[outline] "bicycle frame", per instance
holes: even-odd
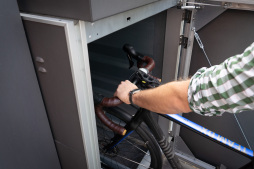
[[[205,128],[177,114],[168,114],[164,115],[160,114],[162,116],[170,120],[175,122],[180,125],[187,128],[217,143],[238,153],[252,160],[254,159],[254,156],[253,151],[228,139],[220,135]]]
[[[170,163],[172,164],[172,160],[174,160],[173,164],[177,163],[175,162],[174,153],[172,148],[166,140],[164,135],[161,129],[158,124],[154,120],[151,115],[150,111],[140,108],[132,119],[125,127],[127,130],[127,132],[125,136],[120,135],[116,135],[113,139],[113,142],[107,146],[105,147],[106,151],[110,151],[112,149],[120,143],[128,136],[144,121],[147,125],[156,139],[160,147],[164,153]],[[253,151],[228,139],[216,133],[209,130],[204,127],[193,122],[177,114],[158,114],[161,116],[175,122],[176,123],[196,133],[200,134],[200,135],[217,143],[242,155],[248,158],[252,161],[254,160],[254,155]]]
[[[173,168],[177,168],[180,164],[178,164],[179,161],[174,157],[174,153],[172,147],[167,141],[161,129],[158,124],[154,120],[151,115],[150,111],[142,108],[140,108],[134,116],[124,127],[116,125],[110,121],[105,117],[99,118],[102,120],[106,120],[104,123],[110,122],[111,125],[108,125],[109,129],[112,126],[117,126],[112,128],[112,130],[117,133],[112,139],[110,144],[107,145],[104,149],[105,151],[109,151],[119,144],[139,126],[143,122],[145,122],[156,139],[160,147],[169,161]],[[199,134],[204,137],[209,139],[219,144],[240,154],[248,158],[253,162],[254,158],[253,151],[226,138],[199,125],[177,114],[158,114],[178,124]],[[141,64],[146,63],[146,67],[148,74],[154,67],[154,62],[151,58],[146,56],[142,59],[139,58],[140,54],[135,52],[135,50],[129,45],[125,45],[124,49],[128,56],[130,62],[130,66],[133,66],[131,58],[133,58],[141,61],[137,68],[143,68]],[[99,99],[101,104],[97,106],[97,110],[96,112],[98,116],[104,116],[103,112],[102,107],[111,107],[116,106],[122,103],[118,98],[107,98],[103,99]],[[141,78],[132,78],[133,82],[138,82],[136,81]],[[120,130],[116,130],[117,127],[121,129],[121,133]],[[147,85],[146,88],[150,88]]]
[[[104,148],[106,152],[111,150],[120,143],[128,136],[143,122],[145,122],[152,133],[161,149],[169,162],[173,168],[180,168],[178,159],[174,156],[173,148],[169,143],[166,138],[158,124],[156,123],[151,115],[151,112],[148,110],[142,108],[141,107],[133,117],[130,122],[127,123],[124,128],[128,131],[127,132],[124,136],[122,135],[117,134],[113,139],[112,137],[112,143],[111,143]]]

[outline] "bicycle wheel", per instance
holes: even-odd
[[[108,129],[97,117],[97,128],[98,138],[100,153],[102,167],[107,168],[120,169],[128,169],[126,168],[135,169],[135,168],[142,169],[151,168],[156,169],[160,169],[162,166],[162,162],[161,153],[159,148],[155,140],[151,134],[141,125],[131,134],[127,137],[120,143],[110,152],[106,152],[103,148],[111,142],[111,138],[113,138],[115,134],[112,130]],[[117,108],[110,108],[112,109],[107,109],[106,113],[107,117],[116,123],[123,126],[131,119],[131,116],[127,114],[124,110]]]

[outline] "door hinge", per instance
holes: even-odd
[[[180,38],[179,45],[180,45],[185,48],[187,48],[188,40],[188,38],[186,37],[183,36],[185,35],[181,35]]]
[[[183,19],[186,23],[190,23],[191,22],[192,12],[191,10],[184,10],[182,17],[182,21]]]

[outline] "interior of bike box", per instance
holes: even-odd
[[[161,52],[163,49],[166,13],[163,12],[159,14],[119,31],[93,42],[88,45],[92,79],[93,90],[111,97],[120,82],[128,78],[132,74],[135,69],[128,70],[129,64],[126,55],[121,48],[124,43],[128,43],[133,45],[137,51],[154,58],[156,62],[156,67],[152,74],[161,78],[162,74],[163,60],[163,55]],[[200,34],[209,54],[212,63],[218,64],[228,57],[241,52],[251,43],[254,35],[250,35],[251,30],[254,26],[254,22],[250,21],[253,16],[253,12],[245,11],[228,10],[203,28],[199,30]],[[184,149],[183,146],[176,145],[180,152],[186,152],[214,165],[224,164],[230,168],[243,166],[249,160],[223,147],[201,137],[182,127],[180,133],[180,135],[192,152],[188,152],[188,148]],[[184,116],[203,125],[208,128],[228,137],[243,145],[248,146],[236,122],[231,114],[226,114],[221,117],[207,118],[191,113]],[[190,75],[194,73],[199,67],[208,66],[208,64],[196,42],[194,42],[193,53],[193,57],[190,69]],[[253,135],[244,122],[247,116],[253,116],[249,113],[237,115],[243,128],[244,132],[247,136],[249,141],[253,141]],[[239,24],[244,30],[239,34],[237,29],[231,29],[237,27]],[[216,151],[212,151],[210,146],[215,147]],[[231,46],[239,46],[233,50]],[[227,126],[222,124],[227,120]],[[236,18],[231,23],[231,18]],[[239,159],[232,161],[232,158]],[[231,156],[230,161],[227,157]],[[213,50],[217,48],[222,50]],[[216,122],[219,126],[213,124]],[[227,29],[226,34],[224,29]],[[240,45],[238,40],[241,40]],[[124,108],[128,110],[129,107]],[[203,155],[201,152],[205,152]],[[208,155],[211,150],[212,152]],[[252,149],[253,147],[248,147]]]
[[[156,66],[152,73],[155,76],[161,78],[162,70],[162,64],[164,40],[165,31],[166,11],[156,15],[121,30],[88,44],[89,57],[91,70],[91,75],[93,88],[93,92],[100,93],[107,97],[112,97],[119,83],[129,78],[137,69],[136,64],[129,70],[129,62],[126,53],[122,49],[123,45],[127,43],[132,45],[139,52],[145,55],[152,57],[156,62]],[[133,116],[137,109],[131,106],[123,105],[118,106]],[[118,162],[118,165],[122,164],[136,168],[138,165],[134,167],[132,162],[124,162],[124,159],[118,158],[116,162]],[[137,162],[141,162],[144,156],[139,159],[134,158]],[[144,154],[140,151],[133,153],[134,149],[131,153],[132,154],[140,153]],[[128,157],[128,151],[126,151],[125,157]],[[101,129],[97,126],[97,130]],[[121,144],[118,148],[121,149]],[[154,116],[155,118],[159,117]]]

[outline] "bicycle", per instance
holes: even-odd
[[[166,140],[166,138],[158,124],[154,120],[150,111],[142,108],[139,108],[133,116],[119,106],[122,102],[117,97],[107,98],[99,94],[94,94],[95,110],[96,114],[99,119],[97,122],[97,127],[99,146],[102,166],[110,168],[149,168],[160,169],[162,165],[161,149],[172,168],[182,168],[178,158],[174,154],[173,146]],[[157,87],[160,85],[160,80],[157,78],[149,74],[155,66],[153,59],[136,52],[132,46],[125,44],[123,49],[127,54],[130,66],[130,68],[134,65],[133,58],[137,61],[137,67],[140,69],[130,76],[130,81],[139,86],[142,90],[145,89]],[[253,151],[240,145],[201,126],[177,114],[158,114],[209,139],[243,155],[251,159],[251,163],[253,163]],[[126,153],[126,149],[130,151]]]

